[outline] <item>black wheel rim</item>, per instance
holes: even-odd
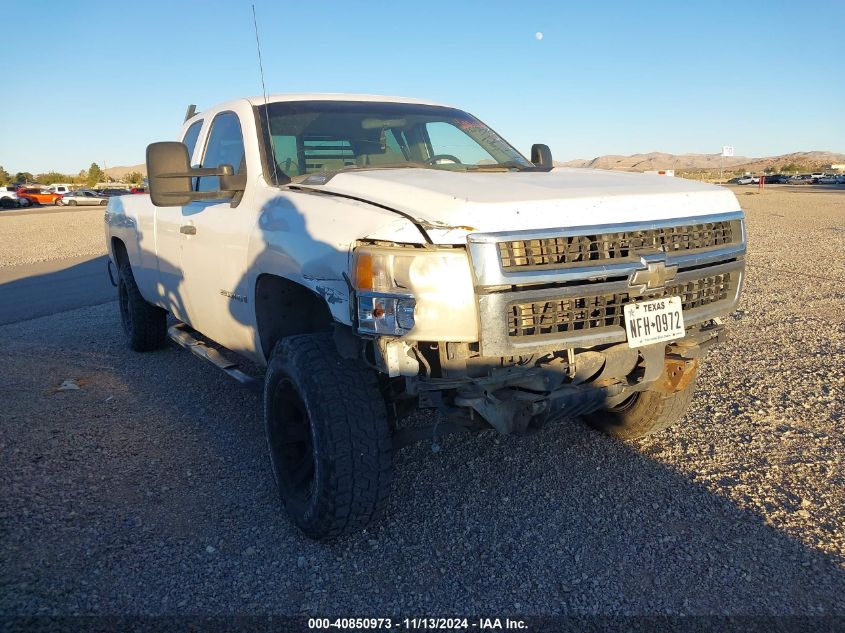
[[[270,415],[268,422],[268,443],[277,482],[284,500],[306,503],[310,500],[314,493],[316,478],[313,440],[310,419],[305,404],[292,383],[288,379],[283,379],[277,384],[272,397]]]
[[[132,324],[131,313],[129,309],[129,300],[128,291],[126,285],[121,278],[118,282],[119,305],[121,317],[121,322],[126,335],[131,336],[132,332]]]

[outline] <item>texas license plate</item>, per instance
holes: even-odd
[[[682,305],[680,297],[667,297],[660,299],[631,303],[624,306],[625,323],[629,347],[636,348],[651,344],[682,338],[685,334]]]

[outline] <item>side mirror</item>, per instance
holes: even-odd
[[[180,142],[159,142],[150,144],[147,148],[146,157],[149,191],[152,203],[156,206],[183,206],[195,200],[215,200],[226,197],[233,197],[244,190],[246,181],[245,175],[234,175],[233,166],[226,164],[210,168],[191,168],[186,145]],[[193,190],[193,178],[215,176],[220,178],[221,191],[199,192]]]
[[[550,171],[553,167],[552,153],[548,146],[544,144],[533,144],[531,150],[531,162],[537,167],[544,171]]]

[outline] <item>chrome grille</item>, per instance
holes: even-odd
[[[629,302],[671,296],[680,296],[685,311],[727,299],[733,296],[735,277],[726,272],[648,292],[641,296],[633,295],[629,292],[619,292],[526,303],[516,303],[508,306],[508,337],[525,337],[580,332],[594,328],[604,328],[614,326],[624,326],[623,306]]]
[[[638,252],[662,251],[668,253],[678,253],[709,249],[732,244],[741,240],[741,230],[738,223],[728,220],[694,224],[589,235],[578,235],[525,240],[498,241],[499,260],[504,271],[570,267],[630,261],[638,261]]]

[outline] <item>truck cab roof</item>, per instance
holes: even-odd
[[[266,96],[269,103],[288,101],[343,101],[376,102],[404,103],[450,107],[443,104],[427,100],[407,97],[360,94],[350,93],[281,93]],[[262,105],[265,101],[263,95],[246,98],[254,105]]]
[[[306,101],[344,101],[386,103],[400,103],[447,107],[453,107],[448,105],[427,100],[408,97],[344,93],[279,93],[266,96],[266,103]],[[231,100],[213,105],[207,110],[221,111],[233,108],[235,104],[247,102],[252,106],[265,105],[265,98],[262,94],[257,96],[245,97]],[[186,122],[205,116],[208,111],[196,111],[196,113],[189,117]]]

